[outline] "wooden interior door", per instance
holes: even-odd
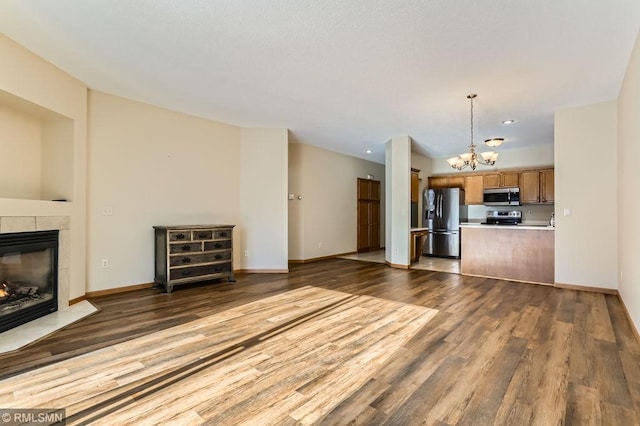
[[[380,181],[357,178],[357,252],[365,252],[373,250],[378,250],[380,247]]]

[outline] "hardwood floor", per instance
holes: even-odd
[[[640,424],[640,349],[617,296],[419,270],[398,270],[374,263],[337,259],[292,266],[289,274],[238,274],[236,284],[219,283],[178,287],[171,295],[145,290],[93,299],[102,311],[20,351],[0,356],[0,398],[24,398],[21,403],[28,404],[30,396],[23,396],[39,384],[27,380],[63,365],[76,365],[84,359],[112,352],[112,362],[124,361],[117,349],[130,346],[136,338],[154,339],[161,333],[177,333],[196,325],[211,318],[231,314],[261,301],[269,302],[295,294],[288,291],[310,287],[389,301],[437,310],[429,321],[418,326],[390,352],[384,363],[374,363],[373,368],[351,368],[344,371],[345,378],[358,377],[358,385],[328,398],[333,405],[318,418],[289,416],[277,424],[439,424],[505,424],[584,424],[629,425]],[[213,387],[196,412],[181,412],[180,403],[164,409],[192,424],[217,417],[219,424],[238,424],[224,418],[224,412],[250,406],[259,396],[248,394],[221,412],[207,403],[220,395]],[[198,375],[216,374],[206,369],[177,380],[175,390],[190,389]],[[329,320],[320,340],[340,340],[330,332],[340,327]],[[259,397],[271,397],[274,404],[283,402],[277,391],[270,396],[262,389]],[[284,302],[285,310],[295,317],[295,304]],[[284,344],[270,348],[285,353],[291,349]],[[301,394],[316,382],[296,386]],[[23,381],[18,392],[5,386]],[[299,367],[293,359],[289,359],[293,376]],[[170,395],[159,393],[158,400],[170,400]],[[132,400],[140,397],[132,390]],[[364,339],[363,348],[371,345]],[[35,392],[34,400],[43,396]]]

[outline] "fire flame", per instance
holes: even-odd
[[[5,285],[3,282],[2,287],[1,289],[0,287],[0,297],[7,297],[8,295],[6,283]]]

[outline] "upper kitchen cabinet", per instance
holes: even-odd
[[[522,204],[554,203],[554,169],[547,169],[547,170],[533,171],[528,171],[520,173],[520,199]]]
[[[540,202],[540,172],[536,171],[528,171],[520,173],[520,200],[522,204],[535,204]]]
[[[358,199],[361,200],[380,201],[380,182],[375,180],[363,179],[358,178],[357,195]]]
[[[541,203],[554,203],[555,199],[554,192],[554,169],[541,171],[540,180],[540,187]]]
[[[410,205],[411,213],[411,228],[417,228],[419,223],[419,197],[419,175],[420,169],[411,168],[411,173],[410,177],[411,183],[411,201]]]
[[[519,185],[519,173],[517,172],[505,172],[501,174],[501,181],[502,187],[518,187]]]
[[[484,189],[507,188],[520,188],[520,199],[522,204],[549,204],[554,203],[554,168],[541,168],[539,169],[524,169],[507,171],[475,172],[462,174],[434,176],[429,178],[429,188],[433,189],[450,188],[460,188],[465,190],[465,205],[483,205],[483,193]]]
[[[499,173],[492,173],[484,174],[484,189],[490,189],[506,187],[519,187],[519,172],[501,172]]]
[[[465,177],[464,187],[465,193],[465,205],[479,205],[483,204],[483,200],[484,180],[482,175],[470,175]]]
[[[418,169],[412,168],[411,171],[411,203],[418,203],[419,199],[419,174],[420,170]]]
[[[465,178],[461,176],[437,176],[433,177],[429,177],[428,184],[429,189],[455,188],[464,189]]]

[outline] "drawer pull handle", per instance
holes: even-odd
[[[184,245],[181,247],[183,251],[189,251],[191,250],[191,246],[187,245]]]
[[[176,239],[181,240],[185,239],[185,234],[177,234],[176,237]]]
[[[222,237],[226,237],[228,236],[226,232],[220,232],[219,236],[220,235]]]
[[[206,238],[207,236],[207,234],[205,233],[199,233],[198,236],[200,238]]]
[[[222,267],[218,266],[214,268],[215,272],[220,272],[222,269]]]
[[[191,258],[185,257],[181,259],[181,262],[184,264],[189,263],[191,262]]]
[[[216,254],[215,257],[216,260],[222,259],[222,255],[220,254]]]
[[[191,275],[192,271],[182,271],[181,273],[183,276],[187,276]]]
[[[214,246],[216,248],[221,248],[222,246],[222,244],[220,243],[215,243]]]

